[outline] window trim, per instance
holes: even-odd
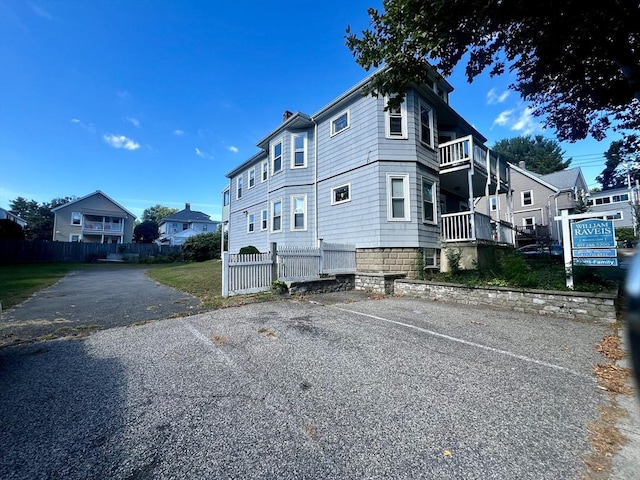
[[[274,175],[282,171],[284,167],[283,161],[284,151],[284,144],[281,138],[272,144],[271,149],[271,175]],[[280,168],[277,170],[275,170],[275,162],[278,157],[280,161]],[[280,154],[277,158],[275,155],[275,151],[278,144],[280,147]]]
[[[226,207],[230,205],[230,191],[228,188],[223,191],[223,207]]]
[[[434,121],[434,112],[432,107],[425,101],[421,99],[419,102],[418,114],[419,122],[420,142],[425,146],[430,148],[434,148],[434,127],[433,129]],[[423,138],[422,109],[428,110],[430,137],[430,141],[425,142]]]
[[[533,191],[534,190],[531,189],[527,190],[523,190],[521,193],[521,205],[522,207],[535,205],[534,204],[534,198]],[[530,203],[525,203],[525,193],[530,193]]]
[[[252,168],[248,170],[248,184],[247,191],[255,186],[255,167]],[[253,184],[252,182],[253,179]]]
[[[387,220],[395,222],[404,221],[411,221],[410,206],[410,191],[409,174],[393,174],[389,173],[387,176],[387,190],[386,194],[387,198]],[[404,217],[393,217],[393,201],[392,190],[393,180],[402,180],[403,186]]]
[[[77,243],[81,241],[82,239],[81,235],[80,234],[76,234],[72,233],[69,236],[69,242]],[[75,239],[74,241],[74,237],[77,237],[76,241]]]
[[[420,189],[422,200],[422,222],[428,224],[437,224],[437,214],[435,198],[436,194],[436,182],[428,177],[423,176],[421,180]],[[431,220],[426,218],[426,212],[424,194],[424,186],[425,182],[430,183],[431,185],[431,211],[433,218]]]
[[[532,217],[523,217],[522,220],[522,226],[525,227],[530,227],[534,229],[535,229],[536,223],[536,217],[534,216],[530,216]],[[532,220],[532,223],[530,224],[527,223],[527,220]]]
[[[307,154],[308,150],[308,136],[307,132],[291,134],[291,162],[290,169],[296,169],[307,168],[308,156]],[[296,153],[299,151],[296,147],[295,143],[296,139],[302,137],[303,139],[303,145],[302,149],[303,157],[303,165],[295,165]]]
[[[255,232],[255,214],[253,213],[248,213],[247,216],[247,234],[251,234]]]
[[[390,109],[385,107],[388,105],[389,97],[385,95],[384,99],[385,111],[384,109],[385,117],[385,137],[388,139],[408,139],[408,133],[406,99],[400,104],[399,109],[400,109],[401,131],[400,135],[391,133],[391,127],[390,123],[391,119],[395,117],[395,114],[393,117]]]
[[[307,231],[307,194],[298,194],[296,195],[291,195],[290,200],[290,231]],[[300,228],[296,228],[295,223],[295,214],[296,216],[295,207],[295,201],[302,198],[303,202],[303,226]]]
[[[71,211],[70,224],[73,226],[82,226],[83,224],[83,216],[81,212],[79,212],[73,211],[72,213]],[[74,218],[76,214],[78,218],[78,223],[74,223]]]
[[[333,137],[349,129],[351,125],[350,113],[350,109],[346,109],[331,118],[329,122],[330,126],[330,137]],[[335,121],[340,118],[346,114],[346,126],[339,130],[335,130],[334,125],[335,127]]]
[[[261,226],[260,231],[266,231],[269,227],[269,223],[268,210],[266,209],[262,209],[261,212]]]
[[[352,197],[351,194],[351,182],[347,182],[349,183],[342,184],[331,188],[331,205],[338,205],[350,202]],[[346,187],[347,187],[348,191],[348,198],[345,200],[336,201],[335,196],[336,190]]]
[[[243,194],[242,190],[243,188],[243,175],[241,175],[236,178],[236,196],[237,200],[241,199]]]
[[[272,200],[270,206],[271,213],[270,232],[273,233],[283,232],[283,202],[281,197],[280,199],[276,199]],[[280,228],[276,230],[272,227],[274,227],[274,222],[277,217],[281,218],[280,219]],[[275,206],[278,202],[280,205],[280,215],[278,216],[275,215]]]
[[[268,179],[269,173],[269,160],[263,160],[261,166],[261,183],[265,183]]]
[[[490,211],[497,211],[499,203],[499,199],[497,196],[493,196],[491,197],[490,198]]]

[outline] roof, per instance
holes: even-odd
[[[570,189],[578,185],[582,176],[582,172],[580,166],[575,168],[567,169],[540,176],[540,178],[562,190]],[[583,183],[584,179],[582,179]]]
[[[219,222],[210,220],[210,216],[202,212],[189,209],[184,209],[180,211],[161,219],[159,223],[160,225],[169,221],[184,222],[214,223],[221,223]]]
[[[99,190],[92,193],[79,198],[54,208],[50,211],[54,212],[60,209],[65,208],[74,204],[82,201],[90,197],[97,195],[101,195],[105,197],[109,201],[125,212],[134,219],[138,218],[132,213],[117,202],[111,198],[103,192]]]

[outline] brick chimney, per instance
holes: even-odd
[[[285,112],[283,114],[283,122],[284,122],[290,118],[292,115],[293,117],[293,112],[289,111],[290,110],[285,110]]]
[[[191,211],[190,210],[190,203],[185,203],[185,210]]]

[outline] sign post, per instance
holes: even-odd
[[[616,214],[616,212],[598,212],[568,215],[568,210],[562,210],[560,216],[555,216],[554,220],[560,220],[562,224],[563,245],[567,288],[573,290],[574,286],[573,277],[573,265],[592,266],[618,266],[617,253],[617,246],[615,238],[615,228],[612,220],[606,220],[607,216]]]

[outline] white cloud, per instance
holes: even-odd
[[[173,131],[174,135],[179,136],[183,135],[185,132],[183,130],[177,129]]]
[[[232,153],[236,154],[240,151],[239,150],[238,148],[234,146],[231,146],[228,148]]]
[[[123,148],[127,150],[133,151],[139,149],[140,145],[134,141],[122,135],[106,134],[102,136],[106,143],[115,148]]]
[[[47,11],[31,2],[28,3],[30,9],[38,16],[42,18],[44,18],[48,20],[53,20],[53,18]]]
[[[213,157],[213,156],[206,152],[196,147],[195,150],[196,155],[204,159],[212,159]]]
[[[88,123],[88,124],[76,118],[72,118],[70,122],[75,125],[77,125],[81,127],[87,131],[91,133],[95,133],[95,128],[93,124],[92,123]]]
[[[497,93],[495,88],[493,88],[487,93],[486,97],[488,105],[493,105],[503,103],[507,99],[510,94],[509,90],[506,90],[500,94]]]
[[[128,121],[137,128],[139,128],[140,124],[139,120],[135,118],[131,117],[126,117],[127,122]]]
[[[519,135],[530,135],[543,130],[541,124],[536,121],[533,115],[533,109],[529,107],[523,107],[525,108],[506,110],[500,113],[494,120],[493,125],[496,125],[509,128],[511,131],[515,131],[519,133]]]

